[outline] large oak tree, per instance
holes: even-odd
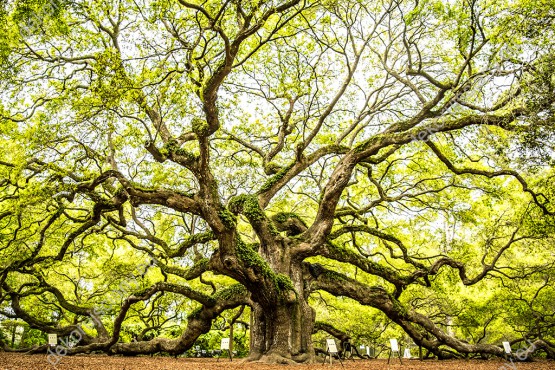
[[[94,327],[70,353],[98,350],[121,354],[182,353],[227,309],[250,306],[250,359],[274,362],[305,362],[314,360],[313,333],[317,314],[309,303],[311,295],[322,291],[379,309],[417,343],[439,357],[455,352],[502,355],[500,346],[466,342],[451,334],[410,297],[424,296],[450,279],[451,286],[475,286],[496,277],[507,282],[516,276],[524,278],[551,266],[552,252],[520,269],[512,258],[546,246],[555,208],[550,204],[554,99],[553,6],[543,2],[468,1],[456,2],[427,1],[197,0],[160,1],[150,0],[53,1],[7,1],[2,12],[1,71],[0,240],[0,301],[3,315],[24,320],[33,328],[65,335],[89,322]],[[151,301],[168,312],[187,311],[186,326],[175,340],[161,337],[128,343],[118,342],[134,306]],[[168,294],[187,298],[178,307],[158,298]],[[118,282],[135,275],[138,284],[117,289]],[[538,346],[553,354],[553,346],[538,336]],[[145,318],[143,334],[158,327]],[[127,260],[117,259],[120,250],[127,250]]]

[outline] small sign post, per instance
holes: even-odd
[[[390,339],[390,350],[388,358],[388,364],[390,363],[391,357],[392,356],[394,352],[396,352],[401,363],[401,365],[403,364],[397,339]]]
[[[333,355],[337,355],[338,358],[343,368],[344,366],[341,360],[340,356],[338,356],[338,352],[336,344],[334,339],[330,338],[331,339],[326,339],[326,351],[327,353],[324,359],[323,363],[325,363],[328,355],[330,358],[330,365],[332,365],[332,359]]]
[[[511,347],[510,342],[504,341],[502,344],[504,348],[505,354],[505,358],[507,359],[511,357],[512,355],[512,351]]]
[[[66,349],[62,348],[61,347],[61,351],[58,350],[58,339],[57,334],[48,334],[47,360],[51,365],[55,366],[60,362],[62,357],[65,353],[64,350]]]
[[[231,362],[232,360],[232,355],[230,349],[230,338],[222,338],[221,342],[221,346],[220,348],[222,352],[227,351]],[[219,356],[218,359],[217,361],[219,361]]]
[[[58,343],[57,334],[48,334],[48,342],[49,346],[54,347],[56,347]]]

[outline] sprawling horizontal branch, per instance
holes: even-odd
[[[428,275],[436,275],[443,266],[448,266],[454,269],[458,270],[460,279],[463,284],[468,286],[473,285],[483,280],[491,271],[495,271],[497,266],[496,265],[499,260],[506,251],[516,242],[528,239],[527,237],[523,236],[517,237],[518,229],[516,229],[511,235],[508,241],[502,246],[488,263],[485,261],[486,255],[482,258],[482,270],[472,278],[468,277],[466,266],[465,264],[448,257],[443,257],[434,262],[430,268],[424,271],[414,272],[415,277],[424,273]]]
[[[391,256],[394,258],[401,258],[407,263],[411,265],[420,269],[424,269],[425,267],[423,264],[415,260],[409,256],[408,249],[400,239],[394,236],[379,230],[375,228],[364,225],[346,225],[337,230],[329,235],[332,240],[337,238],[346,233],[359,232],[366,233],[387,242],[390,242],[396,245],[401,252],[401,256],[394,255],[391,249]]]
[[[188,316],[188,320],[187,327],[179,338],[175,339],[157,338],[150,341],[127,343],[120,343],[116,344],[109,349],[111,353],[131,355],[136,354],[145,354],[161,352],[166,352],[172,354],[180,354],[192,347],[197,338],[202,334],[207,333],[210,329],[212,324],[212,320],[219,316],[223,311],[243,305],[251,305],[250,294],[245,288],[240,285],[233,285],[212,296],[214,303],[210,306],[203,306],[198,310]]]
[[[20,297],[21,295],[11,288],[8,284],[4,283],[1,288],[10,295],[11,301],[11,305],[16,317],[28,323],[33,328],[38,329],[44,332],[57,334],[61,336],[69,336],[73,331],[78,330],[82,332],[82,329],[77,325],[70,325],[62,327],[58,327],[52,322],[46,322],[34,317],[25,310],[21,305],[21,301]],[[90,341],[89,336],[84,336],[84,341]],[[68,308],[78,308],[71,306],[67,305]],[[85,310],[83,314],[89,314]]]
[[[469,344],[449,335],[435,325],[428,317],[413,310],[405,307],[382,287],[370,287],[339,273],[326,269],[321,266],[310,265],[306,267],[314,279],[311,283],[312,290],[324,290],[336,296],[343,296],[351,298],[362,304],[377,308],[405,330],[417,344],[421,345],[439,356],[444,356],[439,348],[440,345],[446,345],[461,353],[485,353],[502,356],[504,352],[500,347],[486,344]],[[435,336],[435,341],[429,338],[429,334]]]
[[[323,331],[333,336],[338,339],[342,342],[351,340],[351,338],[348,334],[343,331],[338,329],[332,325],[331,324],[319,321],[314,322],[314,332],[321,331]]]
[[[322,194],[315,220],[307,232],[307,237],[314,249],[323,243],[332,230],[335,211],[344,189],[348,186],[351,176],[356,165],[365,159],[375,155],[382,149],[390,146],[407,144],[416,140],[426,140],[430,135],[440,132],[447,132],[457,130],[476,125],[493,125],[508,129],[514,120],[530,112],[521,108],[515,108],[507,113],[498,115],[490,114],[472,115],[456,119],[430,123],[417,127],[410,125],[406,131],[398,132],[391,132],[385,131],[370,138],[345,154],[335,168],[326,185]]]
[[[449,170],[458,175],[463,175],[463,174],[483,176],[489,178],[510,176],[516,179],[521,185],[524,192],[530,194],[535,204],[547,215],[555,215],[555,211],[551,211],[547,208],[547,204],[549,203],[544,194],[534,192],[529,186],[526,180],[516,171],[507,169],[494,171],[490,171],[467,167],[463,168],[455,166],[440,149],[438,146],[431,141],[426,141],[426,145],[430,148],[440,161],[444,163]]]
[[[396,270],[388,266],[384,266],[361,255],[356,252],[339,246],[329,241],[320,251],[319,255],[341,262],[348,263],[361,269],[361,270],[373,275],[378,276],[390,283],[394,285],[399,292],[407,285],[412,282],[412,278],[408,277],[404,277]]]

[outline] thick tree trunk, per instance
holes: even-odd
[[[292,304],[283,303],[271,309],[266,309],[259,305],[255,305],[252,310],[252,314],[250,360],[258,360],[263,362],[276,363],[311,362],[314,358],[314,350],[312,346],[311,337],[314,320],[314,313],[303,298]]]
[[[287,275],[291,279],[295,292],[285,290],[273,305],[263,305],[257,302],[252,308],[251,342],[249,360],[270,363],[311,363],[314,359],[314,350],[311,339],[315,318],[315,313],[308,303],[308,295],[302,273],[301,264],[291,263],[288,258],[283,258],[276,259],[275,255],[268,259],[275,270]]]

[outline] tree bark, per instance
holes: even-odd
[[[267,309],[256,303],[252,309],[253,320],[251,328],[251,344],[249,360],[270,363],[287,364],[303,362],[308,363],[314,361],[314,350],[312,344],[311,337],[314,320],[314,311],[303,298],[292,303],[284,302],[271,309]]]
[[[294,290],[277,289],[277,297],[269,302],[260,300],[252,306],[252,316],[250,354],[248,360],[283,364],[300,363],[311,363],[314,359],[314,350],[311,338],[315,317],[314,309],[308,305],[308,297],[310,293],[304,279],[300,261],[291,261],[289,251],[282,246],[280,253],[270,252],[270,248],[267,249],[267,260],[274,271],[278,272],[290,278]]]

